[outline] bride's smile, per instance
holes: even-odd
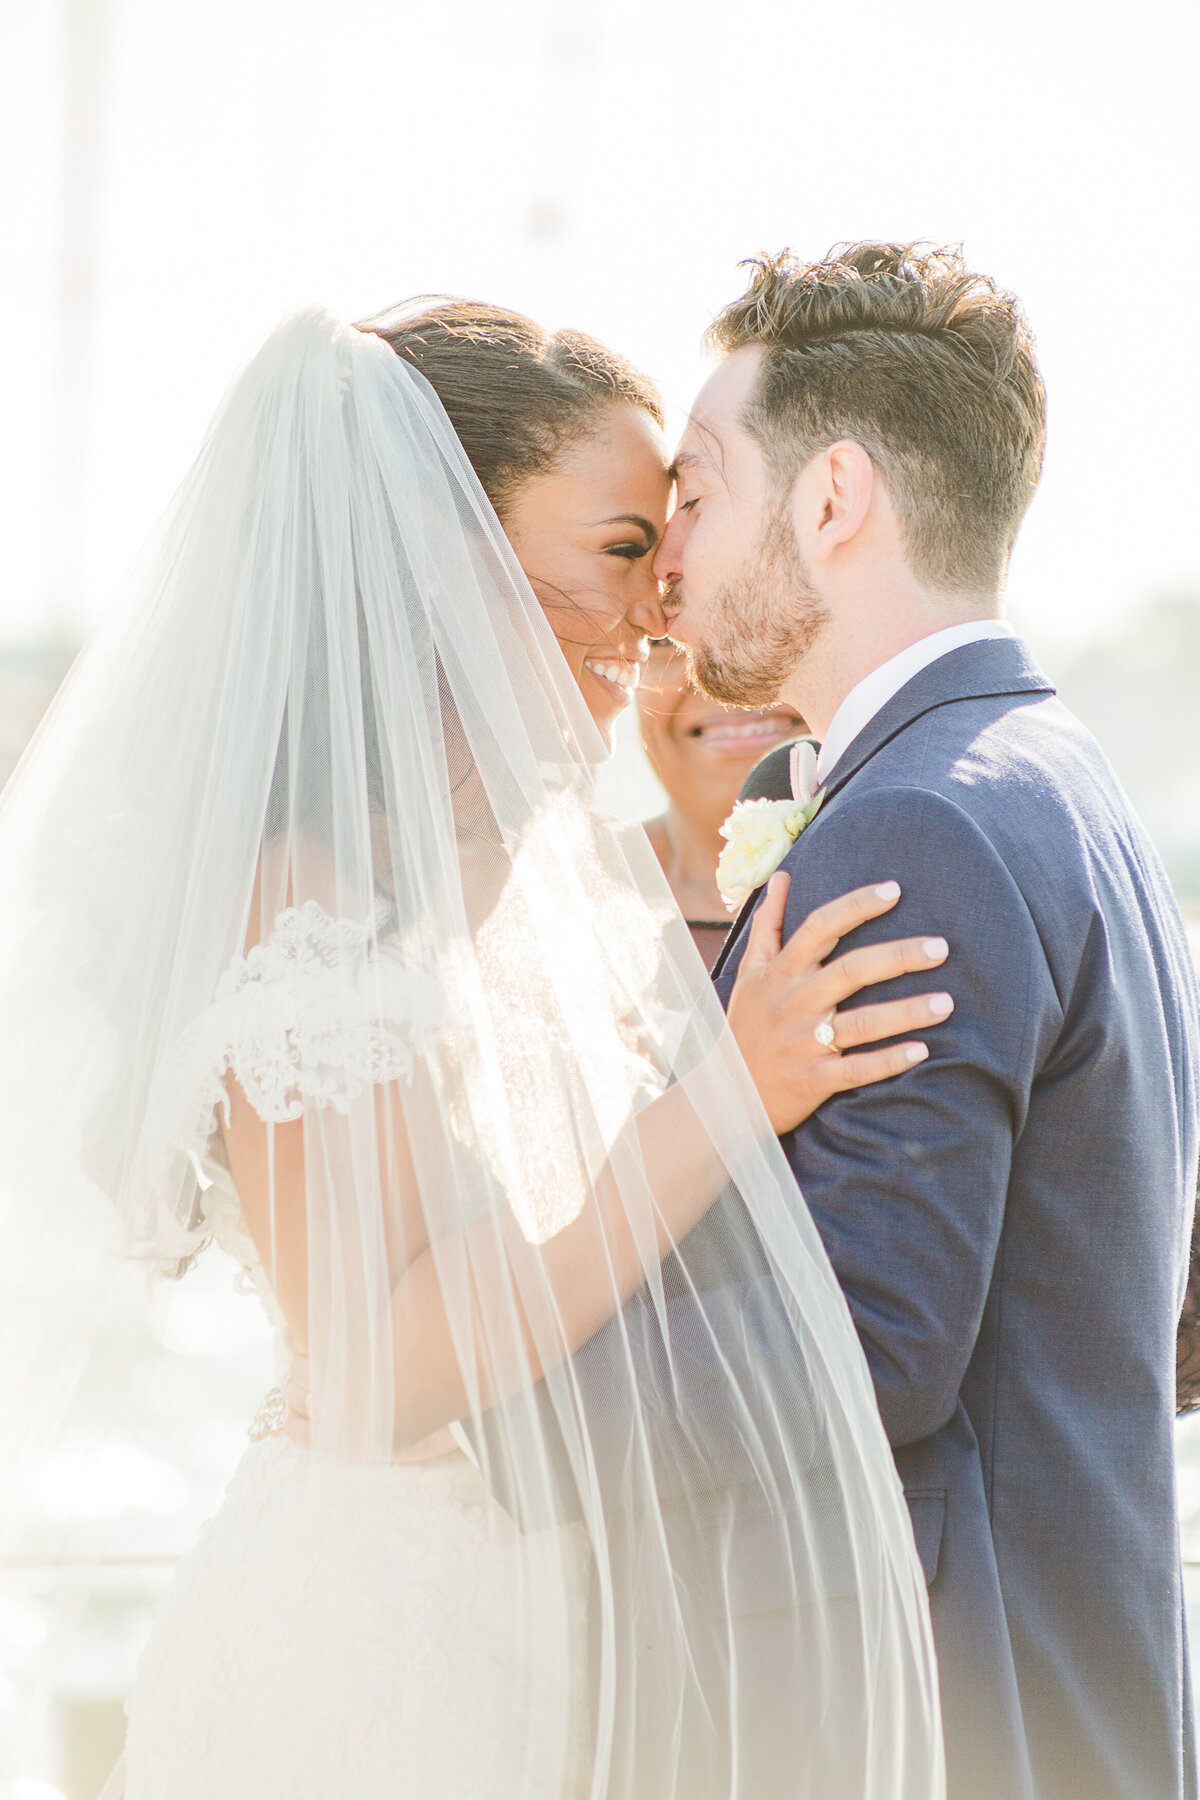
[[[600,684],[601,692],[618,705],[626,706],[639,686],[644,657],[634,661],[624,661],[613,659],[587,658],[583,665],[586,672]]]
[[[651,562],[665,526],[671,485],[662,430],[648,412],[625,405],[608,407],[598,424],[549,471],[528,481],[503,516],[506,532],[529,578],[594,720],[606,737],[632,700],[649,654],[649,638],[662,635],[666,626]]]

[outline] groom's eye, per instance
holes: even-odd
[[[695,508],[700,501],[698,496],[679,503],[677,510],[681,512],[688,512]]]

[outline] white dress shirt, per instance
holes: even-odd
[[[1015,636],[1012,626],[1003,620],[982,619],[945,628],[915,642],[867,675],[846,695],[836,711],[823,740],[817,761],[818,781],[826,780],[846,750],[891,698],[920,671],[953,650],[976,641]]]

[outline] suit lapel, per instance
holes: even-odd
[[[743,903],[732,925],[728,935],[713,965],[711,972],[711,980],[715,983],[723,970],[732,950],[764,889],[760,888],[753,891]]]
[[[930,711],[965,700],[1056,691],[1022,640],[1008,637],[987,639],[952,650],[919,672],[884,705],[847,748],[822,786],[827,801],[844,787],[890,740]],[[720,979],[763,892],[761,888],[754,891],[742,905],[712,970],[712,981]]]

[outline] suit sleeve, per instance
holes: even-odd
[[[1035,925],[1016,884],[984,833],[954,802],[922,790],[898,788],[845,796],[800,839],[787,864],[792,876],[785,931],[789,937],[814,907],[855,887],[895,878],[903,889],[899,906],[842,942],[841,949],[902,936],[943,935],[951,951],[941,971],[902,978],[858,995],[849,1005],[946,987],[956,1001],[951,1019],[928,1033],[929,1061],[891,1081],[834,1097],[783,1143],[847,1300],[870,1366],[885,1427],[894,1447],[927,1438],[950,1419],[978,1335],[1001,1235],[1013,1150],[1025,1119],[1034,1075],[1061,1025],[1062,1014]]]

